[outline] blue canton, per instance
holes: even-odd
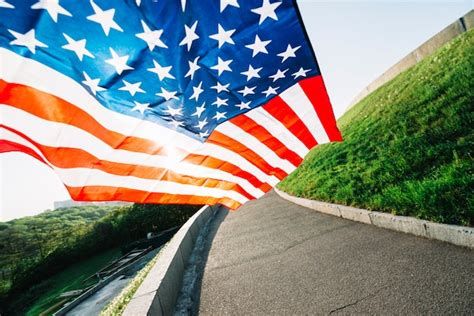
[[[233,117],[265,104],[273,97],[303,79],[320,73],[311,48],[298,15],[295,2],[291,0],[139,0],[134,1],[20,0],[0,0],[0,46],[47,65],[77,81],[106,108],[120,113],[160,124],[203,140],[220,124]]]

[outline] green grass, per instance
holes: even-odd
[[[61,293],[72,290],[84,288],[87,284],[84,284],[83,281],[111,261],[121,256],[120,249],[113,249],[100,254],[78,263],[64,270],[36,286],[40,290],[43,292],[35,301],[33,305],[29,307],[25,314],[28,315],[38,315],[60,301],[58,297]]]
[[[474,166],[473,159],[474,139],[474,31],[471,30],[444,46],[434,54],[403,73],[371,94],[347,112],[338,122],[345,142],[319,146],[310,152],[301,166],[279,185],[280,189],[297,196],[343,204],[401,215],[412,216],[436,222],[474,226]]]

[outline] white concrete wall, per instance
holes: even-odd
[[[465,15],[451,24],[427,41],[390,68],[360,92],[352,101],[345,111],[347,111],[371,93],[395,77],[402,72],[413,66],[428,56],[434,53],[438,49],[463,33],[474,28],[474,10],[472,10]]]
[[[167,245],[161,251],[158,259],[156,263],[152,268],[145,279],[137,290],[132,299],[126,308],[123,314],[127,316],[160,315],[170,315],[173,313],[179,292],[181,289],[184,271],[189,258],[200,230],[209,220],[221,206],[204,206],[184,224]]]

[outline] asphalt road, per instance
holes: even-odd
[[[474,251],[444,243],[395,232],[318,213],[285,201],[272,192],[258,200],[248,203],[238,211],[221,215],[222,222],[216,224],[216,229],[205,267],[200,291],[199,313],[203,315],[244,314],[328,314],[336,313],[359,314],[474,314]]]

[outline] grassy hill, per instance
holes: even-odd
[[[359,207],[401,215],[412,216],[437,222],[474,226],[474,165],[473,161],[474,137],[474,30],[472,30],[451,41],[435,53],[375,91],[347,112],[338,122],[344,137],[344,142],[319,146],[310,152],[302,165],[279,185],[280,189],[297,196]]]

